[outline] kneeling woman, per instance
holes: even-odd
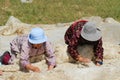
[[[17,54],[18,53],[20,53],[20,65],[23,69],[27,70],[31,70],[35,72],[40,72],[40,69],[37,67],[32,65],[31,62],[39,61],[42,60],[43,57],[41,56],[45,55],[46,62],[48,66],[48,70],[50,70],[54,68],[56,64],[54,52],[52,47],[51,46],[50,42],[48,42],[46,35],[45,35],[43,30],[40,28],[33,28],[29,34],[30,35],[23,35],[18,37],[13,40],[12,41],[10,44],[11,51],[12,55],[11,62],[13,61]]]

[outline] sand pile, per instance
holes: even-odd
[[[53,70],[49,71],[45,71],[47,70],[47,65],[46,65],[44,60],[40,62],[33,64],[34,65],[39,66],[41,70],[41,73],[33,73],[35,72],[26,73],[19,71],[19,67],[17,63],[16,65],[4,66],[5,65],[0,66],[0,69],[5,71],[1,77],[0,75],[0,80],[35,80],[33,79],[40,80],[102,80],[100,79],[109,80],[120,80],[119,75],[120,77],[120,68],[119,70],[120,62],[120,54],[117,52],[120,52],[120,23],[111,18],[101,19],[103,18],[96,16],[98,17],[92,16],[94,17],[87,17],[81,18],[87,20],[96,22],[99,27],[102,31],[103,38],[104,56],[104,65],[100,67],[95,66],[93,63],[90,63],[89,66],[85,66],[80,64],[73,64],[68,62],[68,59],[66,51],[67,46],[64,42],[64,34],[66,30],[72,23],[67,23],[49,24],[45,24],[47,25],[41,24],[34,25],[30,24],[27,24],[22,22],[13,16],[9,18],[9,19],[5,26],[1,26],[0,29],[0,53],[2,54],[4,51],[9,50],[9,43],[12,39],[18,35],[29,33],[30,29],[34,27],[38,26],[44,29],[46,34],[53,45],[57,59],[57,67]],[[93,54],[92,51],[92,46],[85,46],[87,45],[83,46],[81,50],[78,48],[80,52],[84,53],[83,55],[87,57],[91,58]]]

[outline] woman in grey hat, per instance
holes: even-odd
[[[68,54],[75,60],[80,62],[89,63],[90,61],[89,59],[82,56],[80,54],[77,50],[77,48],[78,46],[86,44],[92,45],[95,47],[93,47],[95,59],[95,63],[98,67],[99,66],[103,64],[103,50],[104,50],[102,46],[102,40],[101,31],[97,28],[96,28],[94,23],[93,22],[89,22],[85,20],[80,20],[76,22],[71,25],[67,30],[64,37],[65,39],[65,43],[68,45],[67,50]]]

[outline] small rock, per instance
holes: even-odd
[[[109,23],[120,23],[118,22],[112,18],[106,18],[104,21],[104,22]]]
[[[21,0],[22,3],[32,3],[33,0]]]

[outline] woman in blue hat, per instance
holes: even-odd
[[[56,64],[54,52],[52,47],[51,46],[50,42],[48,41],[46,35],[44,33],[43,29],[39,28],[33,28],[29,34],[30,35],[23,35],[18,37],[13,40],[12,41],[10,44],[11,51],[12,55],[11,62],[14,61],[15,56],[16,58],[17,53],[20,53],[20,65],[22,68],[22,69],[26,70],[30,70],[36,72],[40,72],[40,69],[37,67],[32,65],[31,62],[34,62],[42,60],[44,58],[43,55],[45,56],[46,62],[48,66],[48,70],[50,70],[54,68]]]

